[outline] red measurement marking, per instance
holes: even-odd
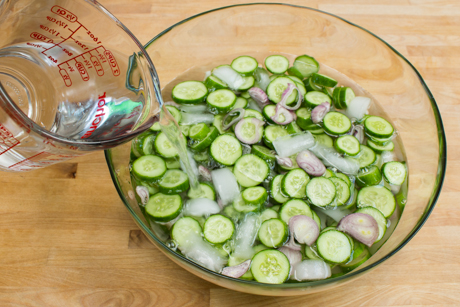
[[[0,156],[16,146],[21,143],[16,139],[15,139],[13,134],[5,127],[1,124],[0,125]]]
[[[81,76],[84,82],[89,80],[89,76],[87,71],[84,66],[81,62],[76,61],[76,63],[75,65]]]
[[[36,32],[32,32],[34,33],[31,33],[30,37],[34,39],[35,39],[45,42],[49,43],[53,43],[54,41],[51,39],[42,34]]]
[[[92,57],[90,59],[93,64],[94,67],[99,77],[104,75],[104,71],[101,64],[98,59],[94,56],[90,56]]]
[[[64,18],[73,23],[73,22],[77,21],[77,16],[69,11],[59,6],[56,5],[51,8],[51,10],[52,12]]]
[[[59,72],[64,81],[65,85],[68,87],[69,87],[73,84],[72,83],[71,79],[68,73],[65,69],[60,69]]]
[[[120,71],[116,60],[112,53],[108,50],[107,49],[104,53],[104,54],[109,62],[114,76],[118,76],[120,75]]]

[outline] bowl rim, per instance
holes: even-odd
[[[394,255],[408,243],[418,232],[425,223],[432,212],[438,200],[444,181],[446,171],[447,157],[447,152],[446,137],[442,120],[438,106],[431,92],[417,69],[399,52],[381,38],[368,30],[345,19],[334,14],[317,9],[304,6],[284,3],[274,3],[258,2],[256,3],[244,3],[220,7],[209,10],[193,15],[178,22],[167,28],[158,34],[143,47],[146,49],[155,41],[176,27],[193,19],[212,12],[223,10],[230,8],[241,7],[252,5],[280,5],[309,10],[328,15],[339,19],[349,24],[366,32],[382,42],[411,67],[417,76],[431,103],[437,126],[439,146],[439,152],[438,169],[434,188],[429,201],[430,206],[424,213],[416,225],[401,243],[392,251],[374,263],[363,268],[354,270],[346,274],[333,278],[322,280],[293,283],[273,284],[267,284],[246,280],[229,277],[205,268],[189,259],[175,252],[169,254],[183,261],[216,277],[243,284],[262,287],[282,289],[282,288],[293,289],[305,287],[313,287],[325,285],[356,277],[378,266]],[[128,202],[119,185],[111,158],[111,150],[105,150],[105,156],[113,182],[121,199],[136,222],[150,237],[167,250],[170,250],[161,240],[157,239],[150,229],[139,219],[134,211],[128,204]]]

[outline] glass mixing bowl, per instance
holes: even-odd
[[[283,4],[243,4],[216,9],[193,16],[178,23],[159,34],[147,44],[147,50],[154,63],[163,87],[192,67],[199,67],[223,58],[232,58],[236,55],[279,52],[297,55],[306,54],[313,56],[320,62],[334,68],[356,82],[370,92],[393,122],[403,141],[410,171],[407,202],[398,226],[387,242],[361,267],[343,276],[318,281],[272,285],[227,277],[208,270],[171,250],[155,235],[142,214],[132,188],[129,171],[130,143],[106,151],[106,158],[115,185],[122,200],[135,221],[148,239],[169,258],[190,272],[206,280],[226,288],[254,294],[279,296],[300,295],[326,290],[350,282],[368,272],[388,259],[401,249],[417,232],[425,222],[433,209],[442,187],[446,164],[446,142],[440,113],[433,97],[417,70],[397,51],[370,32],[339,17],[310,8]]]

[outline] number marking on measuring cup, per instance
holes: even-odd
[[[81,62],[76,61],[76,63],[75,65],[81,76],[84,82],[89,80],[89,76],[87,71]]]
[[[0,123],[0,155],[1,155],[5,153],[16,146],[20,143],[8,129]]]
[[[41,53],[58,66],[60,74],[66,86],[71,87],[74,83],[75,74],[71,74],[77,70],[83,81],[88,81],[92,77],[90,71],[93,67],[98,77],[102,77],[108,69],[102,66],[109,65],[113,76],[119,76],[121,72],[116,59],[113,53],[105,48],[97,35],[84,26],[79,20],[77,15],[58,5],[51,6],[52,15],[45,17],[48,23],[40,25],[40,30],[46,33],[31,32],[30,37],[51,45],[44,47]],[[58,36],[62,41],[56,41]],[[93,43],[97,46],[91,48]],[[76,37],[86,37],[83,39]]]

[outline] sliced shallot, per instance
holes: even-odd
[[[278,164],[282,166],[288,167],[292,167],[293,166],[293,162],[291,158],[287,157],[281,157],[277,155],[276,158]]]
[[[354,213],[348,215],[341,219],[337,227],[337,230],[342,231],[348,234],[357,240],[369,247],[375,242],[378,237],[379,233],[378,225],[375,219],[371,216],[366,214],[360,213]]]
[[[291,273],[291,279],[299,281],[314,280],[319,280],[329,278],[331,275],[331,270],[330,266],[321,260],[304,260],[298,264],[294,267]]]
[[[227,130],[236,123],[240,121],[244,116],[244,109],[240,108],[238,108],[232,110],[225,115],[222,121],[222,128],[223,130]],[[234,117],[232,116],[237,116],[228,123],[226,123],[226,122],[229,117]]]
[[[325,116],[330,110],[331,105],[327,102],[324,102],[314,108],[311,113],[311,119],[313,123],[317,124],[321,122]]]
[[[297,215],[290,218],[289,223],[289,228],[297,241],[302,244],[307,244],[305,245],[311,246],[315,242],[319,235],[319,228],[317,223],[311,218],[307,216],[303,215]]]
[[[353,127],[352,131],[352,135],[358,140],[360,144],[363,144],[364,142],[364,130],[363,126],[359,125],[357,125]]]
[[[147,188],[148,187],[141,186],[137,186],[136,188],[136,192],[140,198],[143,205],[146,205],[149,199],[149,192]]]
[[[234,131],[236,136],[240,142],[247,144],[255,144],[261,141],[263,133],[264,122],[256,118],[252,117],[247,117],[249,118],[244,118],[238,122],[236,126]]]
[[[253,87],[248,90],[248,93],[253,100],[262,108],[266,105],[269,104],[269,100],[267,94],[261,89],[257,87]]]
[[[292,112],[287,109],[280,104],[277,104],[274,115],[270,117],[276,124],[282,125],[286,125],[292,122],[295,118],[295,113]]]
[[[302,260],[302,256],[301,252],[297,250],[293,250],[285,246],[278,248],[279,251],[286,255],[292,267],[301,262]]]
[[[321,176],[326,172],[326,168],[321,160],[314,155],[313,153],[308,150],[305,150],[300,152],[297,156],[296,161],[300,168],[301,168],[309,174],[309,175],[314,176]]]
[[[242,263],[238,265],[229,267],[224,267],[221,274],[227,276],[235,278],[238,278],[244,275],[249,269],[251,262],[251,260],[247,260]]]
[[[303,96],[300,93],[299,89],[294,85],[290,83],[289,82],[287,87],[283,93],[280,102],[277,104],[282,106],[288,110],[295,110],[299,109],[303,100]],[[289,106],[287,105],[287,101],[288,97],[292,94],[295,89],[298,92],[296,104],[293,106]]]
[[[211,171],[205,167],[201,165],[198,166],[198,171],[201,176],[207,181],[212,181],[212,178]]]

